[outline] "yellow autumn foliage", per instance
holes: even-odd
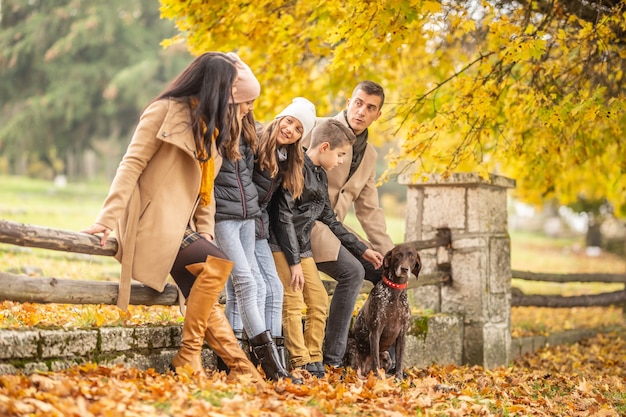
[[[623,2],[612,7],[592,1],[592,17],[571,10],[565,2],[550,2],[550,7],[543,7],[545,2],[500,2],[502,9],[489,2],[393,0],[331,2],[327,0],[231,2],[161,0],[161,17],[173,20],[181,32],[176,38],[163,41],[165,46],[184,41],[194,55],[210,50],[235,51],[255,70],[263,89],[254,109],[257,120],[268,120],[296,96],[305,96],[315,103],[320,116],[333,114],[343,108],[356,82],[372,78],[384,86],[387,94],[382,118],[374,125],[376,145],[391,143],[394,149],[386,156],[390,168],[382,175],[383,182],[399,172],[448,174],[454,171],[475,171],[485,175],[495,173],[517,179],[516,195],[524,201],[538,203],[550,197],[567,204],[581,196],[591,199],[606,198],[626,215],[626,152],[623,143],[626,120],[623,75],[626,65],[626,44],[622,41],[626,30],[626,10]]]

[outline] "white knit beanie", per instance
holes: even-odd
[[[303,126],[302,138],[305,138],[311,131],[315,125],[316,119],[316,112],[314,104],[305,98],[301,97],[297,97],[292,100],[292,103],[288,106],[275,117],[275,119],[286,116],[291,116],[297,118]]]

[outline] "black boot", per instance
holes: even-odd
[[[284,337],[280,336],[277,336],[273,338],[275,343],[279,358],[281,363],[283,367],[287,370],[288,368],[286,360],[286,353],[287,355],[286,349],[284,345]]]
[[[218,371],[223,371],[227,374],[229,374],[230,370],[223,360],[222,359],[218,354],[214,353],[214,357],[216,362],[216,367]]]
[[[246,353],[248,356],[250,360],[254,365],[256,368],[260,364],[258,359],[254,352],[253,351],[252,345],[247,335],[244,330],[242,337],[242,348]]]
[[[289,374],[281,362],[276,346],[269,330],[267,330],[249,339],[250,345],[254,354],[257,358],[265,374],[267,379],[275,381],[282,378],[289,379],[295,384],[302,384],[302,380]]]

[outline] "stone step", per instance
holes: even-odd
[[[0,374],[13,374],[19,372],[28,374],[39,371],[58,371],[79,364],[94,362],[104,366],[120,364],[144,370],[152,368],[159,372],[166,372],[173,356],[178,349],[181,340],[182,324],[169,326],[137,327],[104,327],[95,329],[17,330],[0,330]],[[426,367],[433,363],[461,365],[463,345],[463,322],[459,316],[437,314],[426,317],[415,316],[407,340],[407,350],[405,367]],[[204,366],[210,369],[216,369],[215,357],[207,347],[203,352]]]

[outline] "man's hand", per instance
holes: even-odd
[[[382,265],[384,256],[378,252],[371,249],[367,249],[363,254],[362,257],[373,265],[375,269],[379,269]]]

